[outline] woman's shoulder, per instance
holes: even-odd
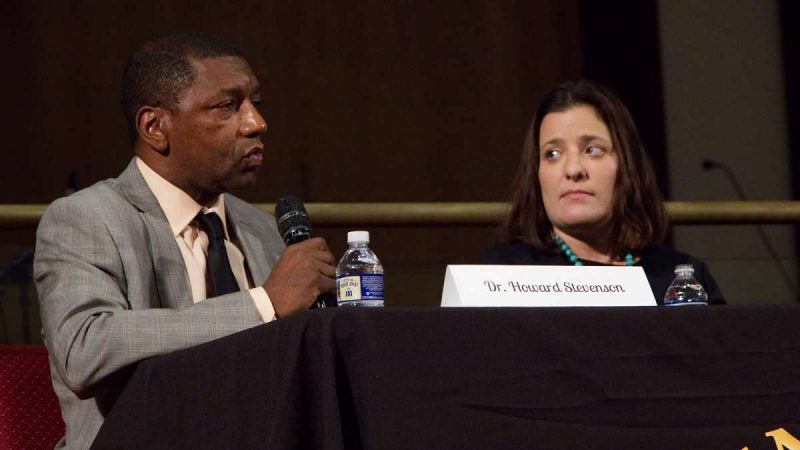
[[[552,264],[557,263],[558,256],[546,251],[540,250],[528,243],[519,240],[515,240],[510,242],[502,243],[493,246],[483,251],[481,255],[481,263],[485,264],[528,265],[533,265]]]
[[[651,267],[653,269],[660,269],[666,271],[672,272],[677,264],[691,264],[695,266],[704,265],[702,261],[691,255],[673,249],[663,244],[656,244],[644,249],[639,252],[642,259],[642,265]]]
[[[691,264],[695,270],[695,276],[704,287],[709,297],[709,304],[722,304],[726,303],[718,286],[706,263],[699,259],[686,253],[680,252],[663,245],[655,245],[641,251],[642,265],[652,284],[663,285],[664,291],[674,277],[674,267],[680,264]]]

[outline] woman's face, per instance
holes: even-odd
[[[582,234],[603,232],[612,217],[614,189],[618,165],[618,156],[613,146],[609,130],[591,106],[579,105],[561,112],[553,112],[546,115],[541,123],[539,137],[539,178],[545,210],[553,226],[559,231]]]

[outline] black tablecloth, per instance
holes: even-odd
[[[780,428],[800,439],[800,307],[690,307],[668,308],[445,308],[334,309],[311,311],[196,347],[142,362],[108,416],[93,448],[193,448],[460,449],[464,448],[609,449],[775,449],[775,442],[764,434]]]

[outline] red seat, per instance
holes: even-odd
[[[21,345],[0,345],[0,449],[52,449],[65,432],[65,426],[61,416],[58,401],[51,384],[47,351],[44,346]]]

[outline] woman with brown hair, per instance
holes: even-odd
[[[601,85],[586,80],[561,84],[548,93],[539,107],[527,133],[520,166],[515,179],[510,213],[502,228],[504,243],[485,251],[481,260],[488,264],[573,265],[640,265],[644,269],[657,302],[661,304],[668,286],[675,277],[673,270],[678,264],[693,264],[695,276],[704,287],[712,304],[725,304],[722,295],[706,265],[695,258],[661,245],[667,226],[662,196],[657,186],[653,170],[629,111],[614,94]]]

